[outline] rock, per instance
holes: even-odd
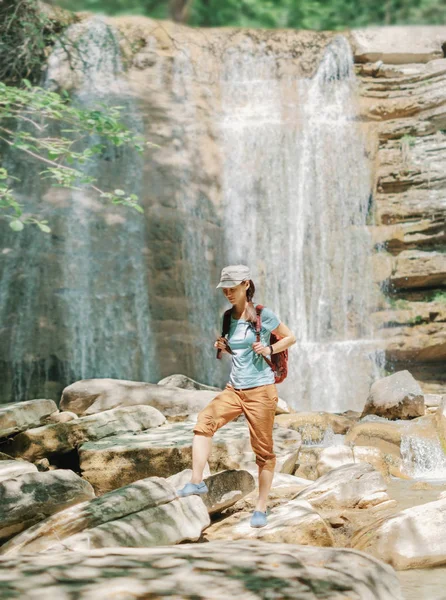
[[[287,474],[293,474],[295,470],[296,464],[299,454],[299,449],[289,452],[281,453],[276,459],[276,464],[275,471],[280,473]]]
[[[425,412],[423,393],[419,385],[413,377],[408,371],[400,371],[389,376],[374,382],[371,387],[369,396],[363,411],[363,416],[370,414],[374,414],[389,419],[410,419],[416,417],[423,416]]]
[[[396,288],[407,289],[433,287],[445,285],[446,279],[446,256],[443,252],[412,250],[405,250],[400,253],[396,259],[395,269],[390,278],[390,284]]]
[[[435,414],[435,422],[439,437],[443,444],[444,448],[446,444],[446,395],[442,395],[440,403]]]
[[[348,464],[331,470],[301,492],[296,496],[296,500],[307,500],[316,508],[332,509],[347,508],[369,508],[389,501],[386,484],[382,476],[370,464],[364,463]]]
[[[72,412],[68,411],[57,411],[41,421],[45,423],[65,423],[73,420],[78,419],[78,415]]]
[[[279,397],[276,407],[276,415],[285,414],[289,414],[292,412],[286,401]]]
[[[164,378],[158,382],[158,385],[170,388],[179,388],[189,390],[203,390],[219,392],[222,390],[220,388],[203,384],[196,381],[190,378],[185,375],[179,374],[174,374]]]
[[[316,468],[319,457],[324,448],[321,446],[307,445],[309,446],[302,445],[300,448],[296,463],[296,467],[294,471],[294,476],[303,477],[310,480],[314,480],[318,478],[318,476]]]
[[[198,540],[202,531],[210,522],[209,516],[201,498],[197,496],[179,499],[172,484],[164,479],[155,477],[138,481],[102,496],[59,512],[12,539],[0,549],[0,554],[15,555],[24,552],[39,552],[47,550],[81,549],[124,546],[133,548],[173,544],[186,540]]]
[[[38,426],[42,419],[57,411],[57,406],[53,400],[39,399],[21,402],[8,404],[0,406],[0,439],[5,438],[29,428]]]
[[[206,532],[206,538],[211,540],[246,539],[260,539],[264,541],[294,544],[313,545],[321,547],[329,547],[334,545],[334,540],[330,529],[322,518],[307,501],[293,500],[272,509],[268,517],[268,524],[258,530],[250,526],[251,513],[236,514],[213,525]]]
[[[149,383],[110,379],[90,379],[76,382],[64,389],[60,405],[61,409],[71,411],[79,415],[89,415],[121,406],[142,405],[152,406],[160,411],[166,416],[187,415],[197,413],[209,403],[216,395],[215,391],[195,390],[185,390],[178,388],[171,388]]]
[[[18,460],[10,459],[12,460],[4,460],[0,461],[0,483],[8,479],[13,479],[17,477],[26,473],[32,473],[37,472],[37,467],[29,462]]]
[[[66,599],[74,597],[90,600],[109,600],[113,598],[193,598],[197,600],[219,600],[231,598],[242,600],[288,599],[311,600],[348,600],[402,600],[400,585],[393,569],[384,563],[366,554],[349,549],[323,548],[264,542],[256,539],[223,542],[217,541],[204,544],[186,544],[177,546],[136,549],[132,548],[107,549],[78,552],[29,554],[0,558],[0,572],[3,587],[16,598],[31,599],[33,592],[44,588],[48,598]]]
[[[390,473],[389,469],[389,465],[384,454],[378,448],[359,446],[355,447],[341,446],[324,448],[320,454],[316,467],[317,477],[321,477],[330,471],[346,464],[359,463],[367,463],[372,465],[376,470],[380,472],[383,477],[388,477]]]
[[[404,423],[400,421],[391,422],[385,421],[366,421],[357,423],[352,428],[345,438],[345,443],[354,446],[360,446],[375,447],[379,449],[386,455],[394,455],[397,459],[401,459],[401,451],[400,453],[401,440],[404,430]]]
[[[438,408],[442,402],[442,401],[446,401],[446,395],[436,394],[425,394],[424,397],[425,408],[433,408],[438,409]]]
[[[73,472],[68,470],[58,470],[46,472],[31,472],[23,474],[13,479],[6,479],[0,483],[0,543],[4,542],[13,536],[56,512],[94,497],[93,489],[90,484],[82,479]]]
[[[424,569],[446,564],[446,539],[444,535],[444,530],[446,526],[446,498],[409,508],[383,519],[359,531],[352,540],[352,546],[356,549],[362,550],[383,560],[398,570],[423,568]]]
[[[17,435],[9,445],[8,450],[12,456],[19,456],[31,461],[57,454],[66,453],[87,441],[99,440],[105,437],[125,433],[137,432],[159,426],[166,421],[165,417],[156,409],[150,406],[128,406],[105,411],[100,413],[63,422],[47,425],[26,431]]]
[[[320,443],[328,431],[337,434],[345,434],[353,424],[351,420],[343,416],[325,412],[299,412],[301,413],[283,414],[276,416],[275,421],[278,425],[296,430],[302,435],[302,439],[304,443]]]
[[[95,442],[88,442],[79,447],[80,467],[84,478],[92,484],[98,495],[145,477],[156,476],[168,477],[191,467],[193,431],[194,422],[168,423],[156,429],[133,435],[127,434],[109,437]],[[229,469],[241,469],[255,466],[253,453],[250,446],[249,433],[246,423],[241,421],[229,423],[218,431],[213,439],[213,447],[209,462],[212,473]],[[300,435],[296,432],[278,427],[273,430],[273,435],[276,455],[289,454],[293,447],[298,449],[300,445]]]
[[[364,29],[351,30],[351,39],[355,61],[362,63],[381,61],[388,64],[401,64],[424,63],[443,57],[442,45],[446,37],[446,27],[426,26],[415,27],[401,26],[394,26],[390,29],[386,27],[368,27]]]
[[[231,506],[254,490],[256,486],[255,480],[252,474],[245,470],[226,470],[204,478],[209,490],[209,492],[201,497],[207,508],[209,515],[220,512]],[[179,473],[166,479],[177,489],[181,488],[190,481],[192,472],[189,468]]]

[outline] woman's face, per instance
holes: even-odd
[[[230,288],[222,288],[223,292],[225,296],[232,305],[236,305],[246,298],[246,292],[249,287],[249,282],[245,281],[234,287]]]

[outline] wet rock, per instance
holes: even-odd
[[[174,486],[165,479],[155,477],[141,480],[92,500],[71,507],[59,512],[12,539],[0,549],[0,553],[14,556],[23,552],[40,552],[46,550],[82,549],[125,546],[134,548],[175,544],[185,540],[198,540],[202,531],[210,522],[207,510],[200,497],[177,498]]]
[[[96,442],[88,442],[79,447],[80,465],[83,477],[92,484],[98,495],[145,477],[156,476],[168,477],[191,467],[193,431],[194,423],[186,421],[181,423],[170,423],[155,429],[134,435],[126,434],[105,438]],[[218,431],[213,438],[213,447],[209,461],[210,471],[215,472],[230,469],[239,469],[255,467],[255,458],[251,448],[248,428],[244,421],[230,423]],[[300,447],[300,436],[297,432],[278,427],[273,430],[275,453],[279,456],[289,453]]]
[[[389,376],[374,382],[371,387],[369,396],[366,402],[362,415],[374,414],[389,419],[408,419],[423,416],[425,412],[423,393],[419,385],[413,377],[408,371],[400,371]]]
[[[220,512],[230,507],[254,490],[256,485],[255,480],[252,474],[245,470],[226,470],[203,478],[210,491],[201,497],[208,510],[209,514]],[[181,488],[190,481],[192,472],[189,468],[183,471],[166,479],[177,489]]]
[[[36,466],[31,463],[25,461],[10,459],[12,460],[4,460],[0,461],[0,483],[8,479],[13,479],[17,477],[26,473],[34,473],[38,470]]]
[[[350,598],[365,600],[402,600],[400,585],[393,569],[379,560],[358,551],[335,548],[315,548],[290,544],[268,543],[256,540],[218,541],[205,544],[186,544],[172,547],[135,549],[95,550],[80,552],[31,554],[0,558],[0,572],[4,588],[11,591],[11,596],[30,600],[34,590],[44,587],[47,597],[64,599],[75,595],[86,600],[109,600],[113,597],[168,598],[193,597],[197,600],[218,600],[230,598],[241,600],[263,600],[268,597],[283,600],[294,598],[301,600],[346,600]]]
[[[390,476],[391,467],[384,454],[378,448],[361,446],[352,447],[346,446],[335,446],[322,449],[316,466],[317,476],[320,477],[334,469],[347,464],[358,463],[367,463],[372,465],[384,478]],[[391,464],[394,465],[394,460]]]
[[[159,381],[158,385],[170,388],[178,388],[190,390],[203,390],[219,392],[222,390],[218,387],[210,386],[200,383],[182,374],[173,374]]]
[[[57,406],[53,400],[43,399],[36,399],[27,401],[9,404],[0,406],[0,439],[5,438],[29,428],[39,426],[42,419],[57,411]]]
[[[370,464],[364,463],[348,464],[330,471],[306,488],[296,496],[296,500],[306,500],[316,508],[330,509],[349,508],[370,508],[389,501],[386,484],[382,476]]]
[[[330,529],[320,515],[307,501],[292,500],[280,506],[273,508],[268,516],[268,524],[258,530],[250,526],[251,513],[236,514],[213,525],[206,532],[206,538],[210,540],[247,539],[260,539],[264,541],[289,543],[294,544],[313,545],[322,547],[333,546],[334,540]]]
[[[90,379],[76,382],[64,389],[60,405],[60,409],[71,411],[79,415],[89,415],[121,406],[142,405],[152,406],[162,412],[165,416],[188,415],[197,413],[209,403],[215,396],[217,392],[202,390],[191,390],[166,387],[161,385],[139,382],[111,379]]]
[[[369,421],[357,423],[350,431],[345,438],[345,443],[356,447],[360,446],[375,447],[381,450],[385,454],[394,455],[397,459],[401,459],[401,454],[400,449],[402,436],[404,431],[404,423],[400,421],[391,422],[378,420],[380,421]]]
[[[165,422],[165,417],[156,409],[150,406],[130,406],[108,410],[100,413],[63,422],[47,425],[26,431],[17,435],[7,449],[12,456],[19,456],[31,461],[57,454],[66,453],[87,441],[99,440],[105,437],[125,433],[137,432],[159,426]]]
[[[57,470],[57,471],[25,473],[13,479],[6,479],[0,483],[0,543],[5,542],[14,535],[42,520],[46,517],[65,508],[93,498],[94,494],[92,486],[73,472],[68,470]]]
[[[441,499],[436,501],[408,508],[358,531],[352,541],[352,546],[356,549],[364,551],[383,560],[398,570],[422,568],[429,568],[446,564],[446,539],[444,535],[446,524],[446,499]]]

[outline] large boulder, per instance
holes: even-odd
[[[42,419],[57,411],[57,406],[53,400],[43,399],[32,400],[8,404],[0,406],[0,439],[5,438],[30,428],[40,425]]]
[[[158,381],[158,385],[170,388],[179,388],[189,390],[203,390],[219,392],[221,389],[217,387],[206,385],[196,381],[182,374],[174,374],[161,379],[163,380]]]
[[[395,459],[389,459],[379,448],[362,446],[351,447],[339,445],[325,448],[320,453],[316,466],[317,478],[321,477],[330,471],[346,464],[359,463],[369,463],[379,472],[385,477],[387,477],[396,470]]]
[[[332,470],[307,487],[296,496],[296,500],[307,500],[314,508],[331,509],[355,508],[360,509],[375,507],[384,503],[390,507],[396,503],[388,497],[386,484],[382,476],[369,463],[360,463],[358,464],[348,464]]]
[[[197,413],[203,408],[215,397],[218,391],[192,390],[177,388],[172,388],[150,383],[111,379],[89,379],[75,382],[63,390],[60,408],[81,415],[93,414],[121,406],[142,405],[153,406],[167,416],[185,416]]]
[[[268,543],[257,540],[217,541],[204,544],[186,544],[172,547],[103,549],[79,552],[28,554],[0,558],[0,574],[3,588],[11,591],[10,597],[30,599],[35,591],[44,588],[47,598],[78,598],[100,600],[115,598],[193,598],[197,600],[220,600],[230,598],[245,600],[286,599],[313,600],[402,600],[400,584],[392,568],[371,556],[350,549],[328,548],[315,548],[290,544]]]
[[[102,494],[142,478],[154,476],[168,477],[191,467],[192,461],[193,422],[182,422],[169,424],[138,434],[113,436],[94,442],[88,442],[79,447],[80,466],[83,477],[92,484],[97,494]],[[248,427],[243,421],[229,423],[215,434],[209,463],[212,473],[229,469],[241,469],[255,466],[253,453],[251,449]],[[300,435],[296,432],[278,427],[273,432],[275,451],[278,456],[289,453],[300,446]]]
[[[204,478],[204,480],[208,488],[208,493],[203,495],[202,499],[207,508],[209,514],[218,513],[228,508],[243,498],[255,489],[256,483],[252,474],[245,470],[226,470]],[[182,487],[191,480],[192,470],[187,469],[166,479],[177,489]]]
[[[352,547],[364,551],[388,563],[398,570],[411,569],[424,569],[446,564],[446,538],[444,534],[446,526],[446,498],[409,508],[408,508],[359,530],[352,540]]]
[[[294,544],[313,545],[321,547],[334,546],[334,540],[330,529],[318,512],[306,501],[292,500],[272,509],[268,517],[268,524],[258,530],[250,526],[251,513],[237,513],[211,526],[206,532],[206,538],[210,540],[249,539],[260,539],[264,541],[289,543]]]
[[[94,497],[94,492],[92,486],[73,472],[69,470],[55,470],[46,472],[25,473],[13,479],[7,479],[0,483],[0,543],[5,542],[13,536],[47,517],[68,507],[90,499]]]
[[[326,412],[298,412],[300,413],[282,414],[276,416],[275,421],[278,425],[296,430],[301,434],[303,442],[316,443],[322,442],[327,433],[336,434],[346,434],[355,422],[344,416]]]
[[[345,438],[345,443],[352,446],[360,446],[375,447],[382,451],[386,455],[392,455],[397,459],[401,459],[401,452],[400,450],[402,437],[405,430],[405,426],[403,422],[392,422],[377,420],[368,420],[354,425]]]
[[[397,372],[389,376],[374,382],[371,387],[369,396],[365,405],[362,416],[373,414],[392,420],[399,419],[410,419],[425,415],[424,397],[420,386],[408,370]]]
[[[125,433],[133,433],[159,426],[166,421],[165,417],[156,409],[150,406],[129,406],[109,410],[104,412],[63,422],[48,425],[28,430],[17,435],[7,447],[9,453],[13,456],[19,456],[27,460],[33,461],[57,454],[66,453],[84,443],[88,441],[100,440],[105,437]]]
[[[196,541],[200,536],[202,531],[210,522],[207,510],[201,498],[195,496],[178,499],[174,486],[165,479],[155,477],[141,480],[94,499],[59,512],[12,539],[0,549],[0,554],[15,555],[24,552],[40,552],[46,550],[82,549],[123,546],[128,547],[138,547],[161,546],[178,543],[187,540]]]

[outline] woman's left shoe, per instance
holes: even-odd
[[[267,525],[267,513],[265,512],[258,511],[254,511],[253,515],[252,515],[250,523],[251,527],[257,528],[262,527]]]

